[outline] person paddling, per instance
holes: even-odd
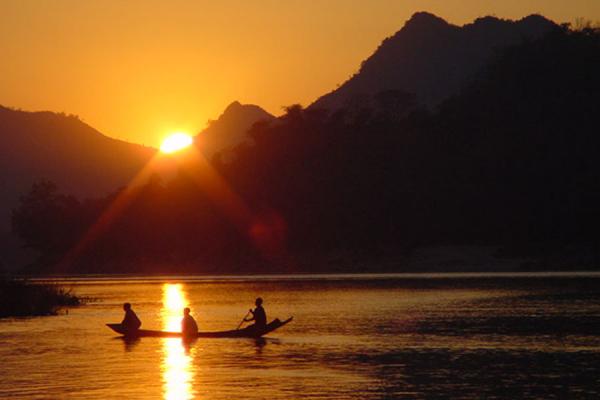
[[[141,324],[140,320],[132,309],[130,303],[123,303],[123,310],[125,311],[125,315],[123,320],[121,324],[125,331],[129,334],[134,334],[140,328]]]
[[[256,309],[248,311],[253,315],[250,317],[244,318],[244,321],[248,322],[251,321],[256,321],[251,327],[260,328],[265,328],[267,319],[266,314],[264,309],[262,306],[263,301],[260,297],[255,300]]]
[[[196,322],[194,318],[190,314],[190,308],[185,307],[183,311],[184,316],[181,322],[182,329],[182,333],[183,337],[192,338],[197,337],[198,331],[198,327]]]

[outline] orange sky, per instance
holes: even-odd
[[[257,104],[277,115],[283,106],[298,103],[307,105],[345,80],[358,69],[361,61],[370,55],[382,40],[400,29],[415,11],[429,11],[459,25],[485,15],[516,19],[532,13],[540,13],[558,22],[571,22],[580,17],[595,21],[600,20],[600,0],[349,0],[165,1],[139,0],[0,0],[0,104],[30,110],[49,110],[77,114],[86,122],[110,136],[154,146],[171,131],[197,132],[205,126],[207,120],[216,118],[232,100]]]

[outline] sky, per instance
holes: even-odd
[[[47,110],[77,115],[84,121],[108,136],[156,147],[170,133],[180,131],[195,134],[204,128],[209,119],[216,119],[228,104],[235,100],[259,105],[275,115],[282,113],[282,107],[297,103],[308,105],[349,78],[386,37],[394,35],[416,11],[428,11],[460,26],[482,16],[493,15],[501,18],[518,19],[533,13],[539,13],[557,22],[573,22],[580,18],[600,22],[600,0],[277,0],[168,1],[144,0],[0,0],[0,105],[32,111]]]

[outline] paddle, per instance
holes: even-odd
[[[241,326],[245,321],[247,317],[248,317],[251,312],[251,310],[249,310],[237,327],[236,330],[239,330]]]

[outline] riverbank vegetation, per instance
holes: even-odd
[[[55,284],[35,283],[26,280],[18,279],[5,279],[0,279],[0,318],[9,317],[56,315],[62,308],[78,306],[82,304],[82,300],[69,290]]]

